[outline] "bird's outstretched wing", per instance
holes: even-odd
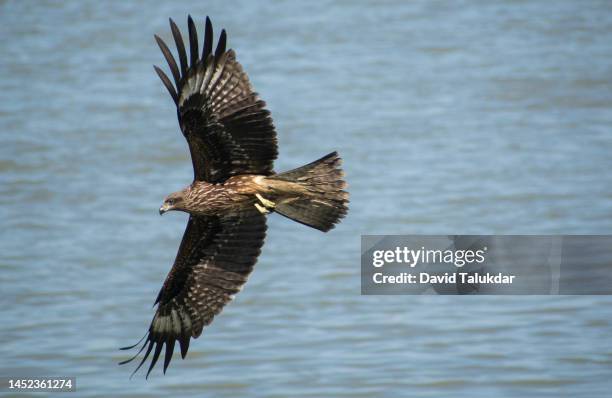
[[[136,355],[130,359],[119,363],[124,364],[135,359],[146,348],[145,354],[134,373],[142,366],[153,351],[153,356],[147,373],[147,377],[157,362],[165,344],[164,364],[163,371],[165,372],[171,360],[176,342],[179,342],[182,358],[186,355],[191,337],[197,338],[203,330],[243,286],[254,266],[264,241],[266,230],[266,217],[255,209],[227,217],[190,217],[187,227],[174,264],[165,281],[156,301],[158,307],[149,328],[144,342]],[[122,349],[132,349],[138,344]]]
[[[234,175],[245,174],[270,175],[273,171],[273,162],[278,155],[276,134],[269,111],[265,108],[265,104],[253,90],[247,75],[237,61],[233,50],[226,50],[226,32],[222,31],[215,51],[213,54],[213,29],[209,18],[206,19],[204,44],[200,58],[197,32],[194,22],[189,15],[188,21],[190,56],[189,63],[181,34],[175,23],[170,18],[170,26],[177,49],[179,60],[179,65],[164,41],[156,35],[155,39],[168,63],[175,85],[159,67],[154,68],[176,103],[180,127],[189,145],[194,171],[194,179],[216,183],[221,182]]]

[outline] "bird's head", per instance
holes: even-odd
[[[175,192],[169,195],[165,198],[163,203],[159,210],[160,216],[167,212],[173,210],[185,210],[186,194],[185,190]]]

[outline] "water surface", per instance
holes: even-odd
[[[176,2],[158,5],[147,2],[52,2],[4,1],[0,3],[0,216],[0,287],[3,300],[0,375],[76,375],[80,397],[126,396],[299,397],[344,396],[348,397],[449,396],[459,397],[606,396],[612,387],[612,300],[608,297],[360,297],[359,234],[411,233],[436,234],[612,234],[612,45],[612,8],[607,1],[507,2],[243,2]],[[187,12],[228,29],[229,42],[273,113],[281,148],[276,170],[290,169],[337,149],[343,157],[352,195],[350,217],[328,235],[271,215],[266,246],[248,285],[191,347],[187,362],[175,359],[166,377],[157,369],[146,383],[142,374],[128,381],[131,369],[115,365],[128,356],[116,348],[136,341],[145,332],[153,313],[151,306],[176,252],[187,217],[183,214],[156,215],[163,196],[191,182],[191,166],[171,100],[150,66],[164,63],[151,35],[170,39],[167,17],[174,17],[184,31]]]

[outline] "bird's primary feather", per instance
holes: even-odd
[[[185,47],[180,31],[174,22],[170,20],[171,31],[177,48],[180,68],[165,42],[157,36],[154,36],[168,64],[174,81],[174,85],[165,73],[158,67],[154,68],[177,106],[177,112],[181,129],[189,145],[194,171],[194,179],[215,183],[220,183],[235,175],[247,174],[270,175],[273,171],[273,162],[278,154],[276,132],[269,112],[265,107],[265,103],[253,90],[247,75],[236,59],[234,51],[226,49],[226,31],[222,30],[214,54],[212,53],[213,43],[213,30],[209,17],[206,21],[204,42],[202,56],[199,55],[197,30],[193,19],[188,17],[190,63],[188,68]]]
[[[266,221],[265,216],[254,210],[225,217],[190,217],[176,260],[161,289],[156,301],[158,307],[150,326],[145,340],[137,354],[121,364],[131,362],[147,347],[145,354],[134,373],[142,366],[153,351],[153,356],[147,374],[151,372],[159,358],[164,345],[166,345],[163,371],[165,372],[171,360],[175,343],[179,342],[182,358],[187,354],[190,339],[198,337],[202,331],[244,285],[260,253],[266,235]]]

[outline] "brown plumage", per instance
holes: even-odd
[[[341,161],[336,151],[305,166],[280,174],[273,173],[273,162],[278,155],[276,134],[269,111],[265,109],[265,104],[253,90],[247,76],[231,50],[226,50],[226,32],[222,30],[216,49],[213,54],[213,31],[210,19],[206,19],[203,49],[200,57],[196,26],[188,16],[190,58],[189,63],[181,32],[171,19],[170,26],[179,57],[178,64],[164,41],[157,36],[155,38],[169,66],[174,84],[162,70],[155,65],[155,70],[176,104],[180,127],[189,145],[194,171],[194,182],[184,189],[167,196],[160,210],[160,214],[173,210],[188,212],[190,216],[176,259],[157,297],[158,307],[140,349],[136,355],[120,364],[134,360],[146,347],[145,353],[134,374],[153,352],[147,375],[152,371],[165,345],[163,372],[168,368],[177,340],[183,359],[187,353],[191,338],[197,338],[203,330],[244,285],[259,255],[265,238],[267,213],[276,212],[296,221],[325,232],[331,229],[347,212],[348,195],[340,166]]]

